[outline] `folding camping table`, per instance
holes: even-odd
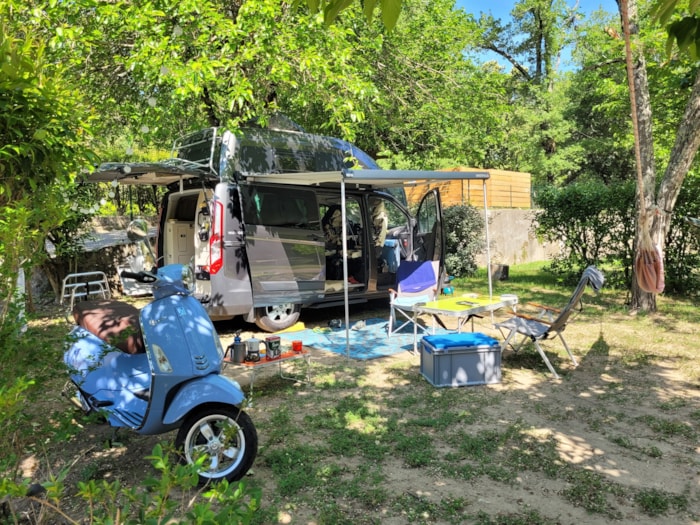
[[[234,363],[229,356],[224,358],[224,364],[234,366],[237,371],[250,373],[250,378],[248,404],[252,407],[253,401],[253,391],[256,375],[263,369],[270,367],[278,366],[280,378],[307,384],[310,383],[311,375],[310,365],[311,353],[305,349],[300,352],[287,351],[281,354],[280,357],[270,360],[265,359],[255,362],[245,361],[241,363]],[[284,375],[282,367],[283,364],[297,359],[303,359],[306,371],[306,380],[291,376]]]
[[[470,294],[459,297],[451,297],[414,305],[413,310],[414,340],[414,353],[417,352],[418,330],[417,323],[419,315],[428,314],[439,320],[442,316],[457,318],[457,333],[461,332],[464,325],[471,320],[473,329],[473,318],[485,313],[494,311],[509,306],[514,309],[518,301],[517,295],[502,295],[498,299],[486,297],[475,297]]]

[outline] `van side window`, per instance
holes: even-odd
[[[318,230],[320,226],[317,203],[314,192],[285,187],[276,188],[270,187],[242,186],[244,207],[244,219],[247,224],[277,227],[288,227],[314,230]]]

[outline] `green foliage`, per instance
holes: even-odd
[[[74,519],[69,515],[71,511],[62,509],[62,501],[66,489],[64,481],[68,472],[65,470],[41,486],[46,490],[45,499],[34,499],[46,507],[44,514],[49,517],[70,523],[107,524],[118,523],[126,525],[167,523],[200,524],[249,524],[260,505],[261,494],[259,489],[248,488],[245,482],[230,484],[225,480],[206,487],[201,493],[197,488],[198,475],[195,466],[178,464],[161,445],[156,445],[149,459],[159,474],[145,480],[143,488],[125,486],[120,481],[94,480],[78,482],[77,496],[86,505],[86,515],[80,509]],[[28,485],[26,481],[14,482],[4,477],[0,482],[0,497],[10,496],[7,502],[11,511],[13,507],[13,500],[27,495]]]
[[[599,182],[581,182],[558,188],[551,186],[544,187],[537,192],[536,197],[537,203],[541,210],[536,217],[537,222],[536,233],[548,241],[562,243],[565,249],[552,266],[567,274],[579,274],[587,265],[607,263],[622,273],[623,279],[629,275],[633,258],[631,242],[633,238],[634,224],[628,217],[633,216],[635,187],[632,183],[609,186]]]
[[[698,292],[700,288],[700,239],[693,227],[684,220],[688,217],[700,217],[700,176],[691,173],[685,180],[675,206],[670,229],[666,241],[666,249],[664,261],[664,267],[666,279],[666,291],[687,296]]]
[[[479,67],[463,51],[478,37],[473,19],[461,11],[453,10],[453,1],[440,0],[433,2],[409,2],[404,5],[401,19],[394,30],[383,37],[381,47],[364,47],[356,54],[369,64],[381,64],[381,68],[372,66],[369,74],[378,91],[371,112],[372,118],[359,123],[358,145],[373,155],[385,158],[387,166],[399,168],[432,168],[459,165],[502,167],[508,160],[504,155],[506,122],[511,109],[506,88],[508,78],[490,65]]]
[[[361,3],[363,10],[368,22],[372,20],[375,10],[380,7],[380,15],[382,22],[386,28],[390,30],[395,26],[401,12],[402,6],[402,0],[366,0]],[[353,4],[353,0],[306,0],[309,9],[313,12],[321,11],[324,17],[325,23],[329,25],[335,22],[341,12]],[[297,3],[301,0],[294,0]]]
[[[666,514],[672,507],[679,511],[683,511],[687,510],[689,503],[687,497],[683,495],[676,495],[657,489],[644,489],[635,495],[635,502],[641,507],[645,514],[652,516],[660,516]]]
[[[85,166],[91,155],[86,147],[89,131],[85,112],[77,92],[65,78],[63,69],[45,57],[45,46],[28,35],[17,39],[13,16],[13,1],[0,7],[0,65],[3,73],[0,77],[0,218],[0,303],[0,326],[6,321],[7,308],[14,293],[19,268],[27,269],[42,259],[44,235],[54,226],[62,222],[68,203],[64,191],[72,182],[77,171]]]
[[[653,19],[666,28],[668,38],[666,50],[670,58],[675,43],[682,53],[687,53],[691,58],[696,59],[700,58],[700,4],[696,1],[689,1],[687,9],[681,9],[681,2],[677,0],[658,0],[652,9]]]
[[[483,233],[484,229],[484,219],[482,215],[475,207],[468,205],[457,205],[448,207],[443,210],[443,218],[446,235],[446,267],[449,274],[458,277],[473,275],[477,267],[476,258],[484,249]]]
[[[563,244],[565,250],[553,261],[551,268],[564,275],[577,276],[583,268],[591,264],[604,264],[609,270],[607,274],[607,284],[625,288],[629,286],[634,258],[632,247],[634,223],[627,218],[634,216],[635,202],[635,187],[632,182],[607,185],[601,182],[590,181],[572,184],[563,188],[545,187],[537,191],[537,202],[541,210],[537,215],[537,233],[546,240]],[[681,192],[676,207],[677,212],[666,240],[665,267],[666,292],[671,293],[690,294],[698,290],[700,283],[696,269],[700,266],[699,243],[690,226],[684,221],[684,217],[695,217],[700,215],[700,180],[696,177],[689,177]]]
[[[322,16],[288,3],[266,0],[228,4],[207,0],[158,0],[145,4],[122,1],[106,2],[84,0],[72,4],[56,3],[47,12],[45,31],[51,34],[51,49],[57,60],[68,64],[73,74],[80,79],[85,93],[101,116],[96,125],[100,139],[109,144],[123,137],[133,148],[164,143],[185,132],[208,126],[234,127],[257,118],[262,124],[282,106],[295,119],[305,107],[321,115],[315,125],[341,130],[343,137],[352,138],[355,124],[365,118],[366,106],[376,92],[364,71],[369,65],[353,56],[357,48],[377,45],[359,35],[361,27],[366,24],[359,5],[346,9],[342,17],[354,23],[326,26]],[[62,30],[54,32],[48,28],[57,26]]]

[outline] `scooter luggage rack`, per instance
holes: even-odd
[[[279,369],[279,378],[289,380],[308,385],[311,380],[311,372],[310,368],[311,354],[309,350],[304,349],[300,352],[289,351],[281,353],[280,357],[271,360],[265,359],[256,362],[246,361],[239,363],[234,363],[227,354],[224,358],[224,369],[228,365],[234,366],[237,371],[250,372],[249,395],[247,399],[247,406],[253,407],[253,391],[256,375],[263,369],[271,366],[278,365]],[[282,367],[283,363],[298,359],[303,359],[305,363],[306,373],[306,380],[297,377],[284,375]]]
[[[63,305],[66,299],[70,299],[70,310],[73,309],[76,299],[85,299],[101,297],[103,299],[111,299],[111,293],[106,274],[101,271],[91,271],[89,272],[73,273],[66,276],[63,281],[60,302],[59,304]]]

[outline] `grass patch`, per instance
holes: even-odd
[[[640,506],[644,513],[652,517],[659,516],[666,514],[672,509],[679,511],[685,511],[688,507],[688,500],[686,496],[682,495],[675,495],[656,489],[648,489],[638,492],[635,496],[635,502]]]
[[[264,457],[265,464],[275,473],[277,480],[277,490],[280,496],[291,496],[302,490],[321,486],[334,469],[322,463],[326,455],[319,448],[308,445],[297,445],[293,446],[284,446],[283,448],[267,451]]]
[[[424,433],[417,433],[412,435],[402,434],[395,436],[394,450],[397,457],[402,458],[406,466],[410,468],[417,468],[426,466],[435,461],[435,452],[432,446],[432,441],[431,437]]]
[[[518,513],[499,513],[495,516],[491,516],[483,512],[478,513],[473,519],[474,525],[557,525],[561,523],[559,520],[553,520],[543,516],[536,510],[531,509]]]
[[[654,431],[665,437],[674,437],[678,436],[690,439],[695,439],[696,433],[693,428],[684,422],[665,419],[657,416],[645,415],[637,418],[637,420],[645,424]]]
[[[598,473],[575,467],[566,469],[565,477],[569,485],[562,493],[566,499],[570,501],[574,506],[582,507],[589,512],[604,514],[613,519],[619,519],[619,512],[615,511],[613,504],[609,499],[610,494],[611,495],[620,493],[620,488]]]
[[[545,350],[564,380],[553,381],[540,356],[531,349],[503,354],[503,384],[479,387],[434,388],[421,377],[417,357],[356,363],[333,359],[313,361],[311,383],[300,388],[274,376],[256,381],[255,403],[249,412],[258,430],[261,448],[248,483],[263,490],[262,506],[251,523],[302,523],[372,525],[383,523],[457,523],[517,525],[587,522],[602,524],[641,512],[660,521],[690,521],[700,514],[697,500],[679,489],[685,480],[674,480],[673,475],[689,477],[686,486],[692,486],[698,424],[700,416],[687,387],[700,377],[700,367],[693,365],[697,351],[696,308],[688,302],[660,296],[658,313],[628,316],[623,293],[605,288],[593,302],[587,293],[585,308],[566,330],[566,338],[581,366],[573,369],[559,341],[545,342]],[[71,465],[73,470],[65,484],[120,477],[139,489],[147,461],[114,459],[116,451],[93,441],[96,422],[81,418],[63,399],[52,399],[46,392],[59,392],[66,376],[61,367],[60,339],[66,330],[62,321],[59,330],[51,325],[4,355],[3,390],[7,394],[17,376],[35,381],[17,393],[18,403],[3,409],[0,449],[3,471],[14,475],[26,457],[46,464],[36,476]],[[541,271],[541,265],[512,266],[509,280],[494,283],[494,294],[515,293],[522,300],[562,307],[574,288]],[[639,463],[656,465],[675,484],[663,487],[669,492],[626,486],[627,479],[640,475]],[[459,280],[457,292],[488,293],[484,272],[477,277]],[[142,438],[126,430],[119,435],[129,454]],[[87,451],[84,458],[66,455],[66,445],[73,451]],[[621,476],[607,475],[606,464],[625,473]],[[661,452],[680,442],[666,459]],[[61,508],[77,509],[74,499]],[[686,374],[676,383],[675,374]],[[486,486],[491,497],[482,496]]]
[[[464,510],[467,505],[466,501],[462,498],[445,498],[436,503],[412,492],[401,494],[394,502],[394,508],[402,514],[406,519],[408,523],[423,524],[429,524],[437,522],[444,522],[452,524],[459,524],[464,523]]]

